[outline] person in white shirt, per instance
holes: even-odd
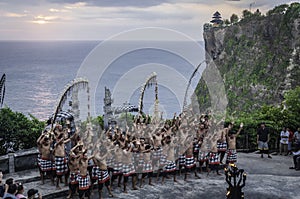
[[[280,134],[280,154],[281,156],[283,151],[287,157],[288,154],[288,143],[289,133],[286,129],[285,127],[284,127]]]

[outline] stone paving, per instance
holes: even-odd
[[[260,158],[260,155],[255,153],[238,153],[238,161],[237,166],[245,170],[247,174],[246,186],[243,190],[247,199],[300,199],[300,193],[299,186],[300,178],[300,171],[292,170],[288,168],[292,165],[292,156],[286,156],[272,155],[273,159],[266,158]],[[115,187],[114,188],[113,192],[116,198],[141,198],[145,199],[162,198],[207,198],[212,199],[225,198],[227,184],[224,179],[224,175],[218,176],[214,173],[212,173],[208,176],[204,173],[200,175],[202,179],[194,179],[192,173],[189,177],[191,178],[187,184],[183,180],[183,176],[178,177],[179,183],[175,183],[170,179],[166,179],[166,183],[163,185],[154,181],[155,185],[154,187],[147,185],[136,191],[130,190],[132,183],[128,183],[129,190],[128,194],[121,193],[121,188]],[[56,190],[55,186],[50,185],[50,180],[46,180],[44,185],[41,184],[38,170],[36,169],[10,174],[5,174],[4,179],[12,177],[18,182],[24,182],[25,194],[29,188],[39,189],[42,194],[44,199],[53,198],[66,198],[68,188],[61,184],[62,190]],[[98,195],[94,189],[92,198],[98,198]],[[107,192],[104,188],[104,196],[107,197]],[[221,174],[225,174],[222,170]]]

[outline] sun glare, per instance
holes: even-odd
[[[32,22],[38,24],[42,25],[48,23],[47,21],[43,20],[37,20],[35,21]]]

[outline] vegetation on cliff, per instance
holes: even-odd
[[[218,68],[223,78],[228,99],[227,114],[228,112],[228,120],[239,120],[245,123],[245,130],[250,136],[255,142],[255,135],[258,124],[263,121],[267,123],[276,133],[284,126],[291,127],[293,130],[300,125],[300,114],[299,110],[300,98],[300,78],[300,3],[293,3],[289,5],[280,5],[269,11],[264,15],[258,10],[253,13],[245,9],[240,20],[235,13],[222,27],[215,27],[205,28],[204,33],[205,46],[207,54],[207,60],[212,59]],[[200,81],[195,92],[201,105],[208,107],[210,99],[208,91],[203,80]],[[294,97],[293,103],[290,103],[292,96]],[[275,133],[273,139],[275,140]]]

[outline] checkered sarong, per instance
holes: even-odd
[[[167,160],[166,155],[162,154],[161,154],[159,162],[160,166],[161,167],[163,167],[167,164]]]
[[[187,168],[191,168],[195,166],[195,161],[193,156],[187,156],[185,160],[185,167]]]
[[[227,152],[227,157],[226,161],[229,163],[233,163],[237,161],[237,153],[235,149],[228,149]]]
[[[152,164],[152,162],[150,161],[146,162],[144,162],[143,167],[143,173],[148,173],[153,171]]]
[[[225,142],[221,142],[223,143],[219,142],[217,143],[217,147],[219,152],[226,151],[227,149],[227,145],[226,140]]]
[[[80,172],[70,172],[69,179],[69,184],[78,184],[78,173]]]
[[[78,176],[79,190],[88,190],[90,187],[90,177],[88,173],[86,176],[83,176],[79,174]]]
[[[114,163],[113,168],[113,175],[117,175],[122,174],[123,165],[120,161],[119,163]]]
[[[99,170],[98,175],[98,182],[99,184],[104,183],[109,180],[110,180],[110,177],[107,170]]]
[[[193,153],[198,153],[200,149],[200,148],[199,144],[193,144]]]
[[[181,166],[185,166],[186,158],[186,156],[184,155],[179,155],[178,162],[179,165]]]
[[[41,158],[41,154],[38,154],[37,159],[37,164],[39,168],[40,166]]]
[[[135,173],[134,165],[132,163],[125,165],[124,163],[123,165],[122,172],[124,176],[129,176]]]
[[[113,168],[114,163],[113,158],[109,158],[107,159],[106,160],[106,164],[108,168]]]
[[[66,158],[64,157],[55,157],[55,164],[56,174],[59,175],[63,175],[66,171],[67,167]]]
[[[200,162],[204,162],[208,160],[208,152],[201,152],[200,150],[198,158]]]
[[[168,160],[167,159],[166,164],[164,171],[167,172],[171,172],[176,171],[176,165],[174,161],[170,161]]]
[[[92,168],[92,177],[93,181],[94,179],[98,179],[99,167],[96,165],[95,164]]]
[[[218,153],[212,152],[210,152],[209,155],[209,164],[219,164],[220,162],[219,161],[219,157]]]
[[[40,158],[40,162],[39,164],[41,171],[45,172],[47,171],[51,171],[53,167],[52,162],[50,159],[46,159]]]
[[[162,154],[162,148],[159,148],[155,150],[152,154],[152,158],[155,160],[160,160],[160,158]]]

